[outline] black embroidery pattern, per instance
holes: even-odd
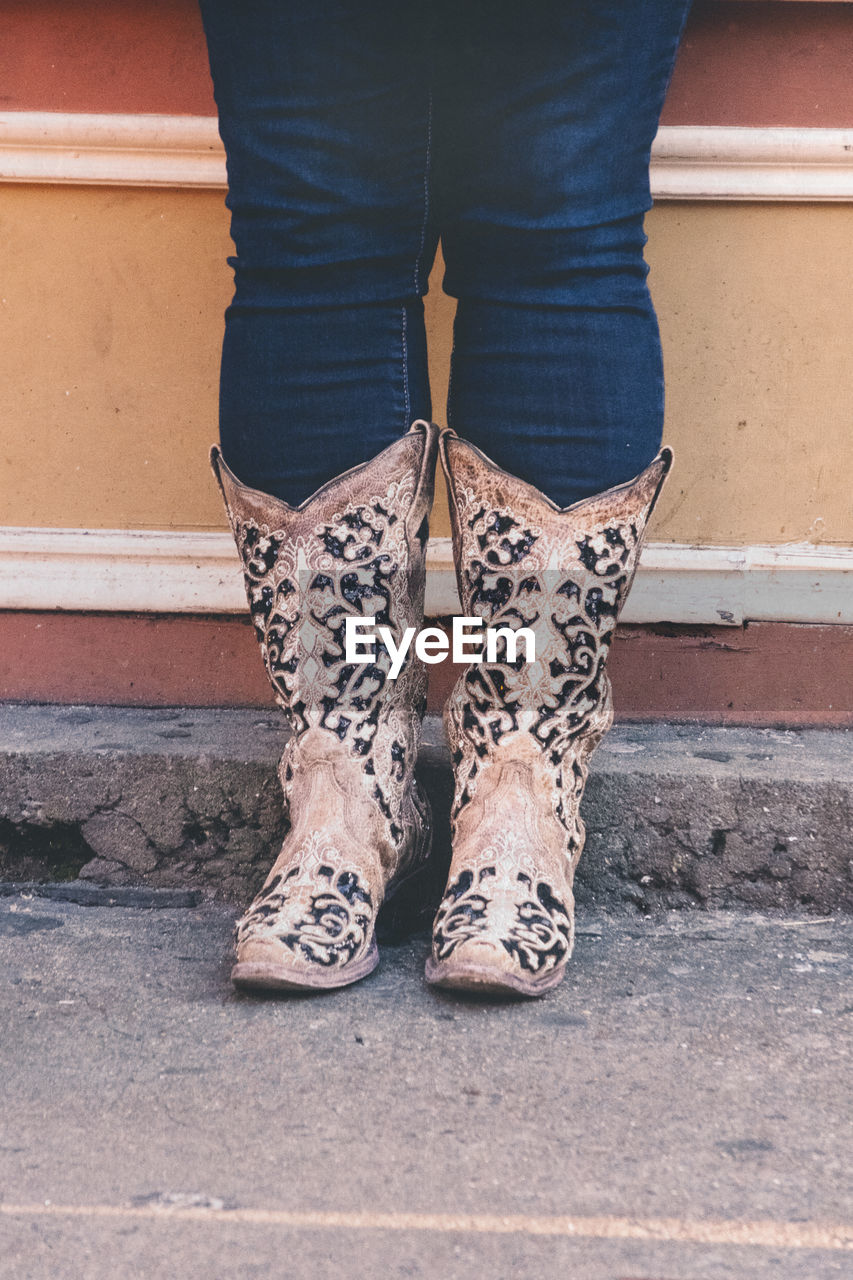
[[[237,523],[236,540],[241,555],[251,615],[271,684],[296,733],[316,724],[331,729],[344,739],[352,727],[358,754],[366,754],[375,724],[369,716],[386,682],[387,653],[372,664],[345,663],[344,630],[346,616],[376,616],[377,624],[390,625],[399,566],[396,556],[381,549],[390,520],[377,500],[373,507],[343,512],[334,523],[320,526],[313,537],[290,538],[253,522]]]
[[[535,897],[529,896],[516,905],[517,921],[501,940],[506,951],[515,958],[522,969],[537,975],[562,963],[569,955],[572,943],[572,921],[567,909],[548,884],[541,880],[536,886]]]
[[[452,953],[459,944],[483,934],[487,928],[487,911],[490,897],[481,888],[480,882],[489,874],[494,877],[494,868],[480,868],[478,873],[471,869],[466,869],[449,884],[439,907],[433,929],[433,944],[436,957],[443,960]]]
[[[299,960],[328,967],[345,964],[364,948],[371,936],[374,912],[371,896],[355,870],[337,869],[324,860],[324,852],[311,842],[287,870],[278,872],[257,897],[236,927],[235,940],[238,946],[245,941],[266,937],[282,942]]]
[[[387,493],[331,515],[309,531],[293,534],[248,520],[235,522],[235,537],[242,560],[250,610],[270,682],[295,734],[285,753],[285,767],[297,736],[313,726],[328,729],[362,761],[370,789],[387,819],[392,842],[399,847],[405,836],[401,812],[419,717],[425,704],[426,674],[410,653],[397,679],[394,699],[383,699],[392,658],[380,640],[375,647],[375,660],[363,664],[345,661],[345,623],[347,617],[375,617],[376,625],[390,627],[398,644],[404,628],[414,622],[410,557],[402,521],[391,508],[408,509],[412,499],[412,479],[391,482]],[[389,718],[383,708],[387,701],[405,709]],[[289,780],[286,766],[281,773],[287,800]]]
[[[538,975],[559,965],[566,959],[571,949],[572,925],[570,913],[561,899],[545,881],[535,879],[528,873],[513,869],[509,876],[495,863],[486,863],[476,868],[465,868],[449,885],[438,911],[433,932],[434,957],[439,961],[447,959],[461,944],[474,940],[499,938],[500,944],[527,973]],[[499,904],[501,896],[511,898],[502,911]]]
[[[498,649],[498,662],[473,664],[465,673],[447,711],[457,782],[453,813],[454,819],[472,796],[482,764],[507,735],[520,729],[529,732],[540,748],[555,789],[555,811],[568,832],[570,857],[583,844],[574,801],[581,794],[586,773],[583,763],[563,769],[574,745],[589,736],[592,723],[609,704],[609,681],[604,668],[619,611],[628,588],[640,534],[635,522],[614,522],[577,540],[573,566],[562,570],[549,567],[550,540],[541,527],[521,520],[506,511],[466,501],[463,493],[463,592],[465,609],[493,627],[530,628],[536,637],[536,663],[526,664],[522,646],[510,663],[504,642]],[[585,758],[600,735],[574,752]]]

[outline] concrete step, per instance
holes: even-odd
[[[276,711],[0,705],[0,877],[7,888],[25,882],[52,882],[59,897],[82,885],[195,891],[225,901],[242,901],[261,884],[285,827],[275,769],[287,732]],[[833,912],[853,910],[853,732],[842,730],[782,730],[662,724],[617,726],[594,755],[583,811],[589,835],[576,882],[579,901],[595,908],[631,904],[643,910],[689,906]],[[434,893],[439,894],[449,853],[448,814],[452,782],[449,757],[440,720],[427,719],[419,766],[434,803],[439,836]]]

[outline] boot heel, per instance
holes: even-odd
[[[392,944],[402,941],[415,934],[429,929],[443,886],[437,883],[432,859],[433,829],[430,815],[425,834],[423,850],[414,868],[391,885],[377,917],[376,936],[379,942]]]

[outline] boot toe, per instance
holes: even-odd
[[[288,989],[318,989],[345,986],[369,974],[379,961],[375,935],[375,913],[366,893],[353,903],[330,891],[323,877],[306,876],[302,881],[298,875],[288,878],[271,892],[262,892],[235,927],[236,959],[231,981],[243,988]]]
[[[525,870],[514,850],[503,859],[487,860],[485,865],[462,866],[452,878],[434,922],[432,953],[426,969],[427,980],[434,985],[495,994],[539,995],[559,984],[573,947],[573,903],[570,887],[558,894],[528,866]]]
[[[538,969],[526,968],[512,954],[501,940],[481,938],[464,942],[442,958],[437,955],[434,949],[426,964],[426,979],[431,985],[483,995],[536,997],[554,988],[564,977],[567,956]]]
[[[330,989],[348,985],[368,975],[378,965],[379,955],[375,939],[371,936],[366,945],[353,954],[342,958],[328,952],[324,960],[317,960],[316,953],[309,955],[273,938],[251,938],[237,946],[236,961],[231,973],[231,981],[241,989],[274,990],[307,990]]]

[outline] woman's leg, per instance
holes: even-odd
[[[225,463],[215,450],[212,458],[243,564],[249,605],[270,681],[292,729],[279,769],[290,826],[262,890],[237,925],[234,982],[247,988],[312,989],[343,986],[365,976],[377,965],[376,918],[384,899],[425,872],[431,837],[429,809],[414,776],[426,682],[425,667],[411,655],[393,680],[388,646],[365,665],[348,660],[346,629],[350,618],[386,624],[398,640],[422,624],[427,523],[435,470],[436,429],[410,419],[430,415],[421,302],[436,244],[429,217],[429,25],[420,7],[379,0],[201,0],[227,158],[236,288],[227,316],[222,370],[221,433]]]
[[[332,477],[370,458],[430,411],[422,304],[435,247],[429,201],[430,125],[428,12],[425,6],[401,5],[394,0],[249,0],[201,0],[221,130],[227,154],[234,245],[235,296],[227,312],[221,376],[220,433],[225,459],[244,482],[295,505]]]
[[[670,464],[667,450],[614,494],[589,496],[636,475],[658,447],[663,389],[657,324],[644,283],[642,215],[648,204],[648,155],[686,4],[683,0],[529,0],[526,5],[470,0],[449,12],[441,58],[437,152],[448,291],[459,297],[449,414],[462,436],[443,435],[442,456],[450,498],[454,546],[463,609],[495,628],[526,629],[532,652],[515,654],[509,641],[461,675],[444,711],[456,779],[451,817],[453,849],[448,885],[435,921],[427,978],[438,985],[490,993],[540,995],[560,982],[573,945],[573,876],[585,839],[579,812],[589,757],[613,719],[606,658],[638,559],[644,529]],[[531,482],[568,511],[558,510],[524,481]]]
[[[444,289],[458,298],[448,422],[507,470],[533,483],[562,506],[635,476],[659,447],[663,414],[663,376],[657,321],[645,282],[643,215],[649,206],[648,158],[689,0],[532,0],[524,6],[502,0],[443,1],[436,89],[436,189],[447,270]]]

